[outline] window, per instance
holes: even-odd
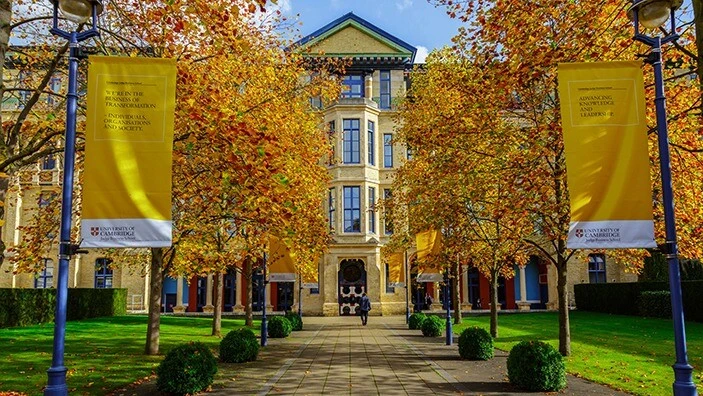
[[[343,119],[343,161],[346,164],[360,164],[360,123],[359,119]]]
[[[375,125],[374,121],[368,121],[367,132],[367,138],[368,160],[368,165],[375,165],[374,141]]]
[[[58,195],[56,192],[48,191],[44,191],[40,193],[38,200],[38,205],[40,208],[44,208],[48,206]]]
[[[344,232],[360,232],[360,186],[343,186],[344,196]]]
[[[391,219],[390,221],[391,215],[391,213],[389,209],[385,209],[384,220],[385,224],[384,229],[385,235],[389,235],[393,234],[393,225]],[[384,200],[389,200],[392,198],[392,194],[390,189],[384,189],[383,192],[384,196]]]
[[[395,293],[395,287],[390,285],[389,279],[390,277],[390,266],[387,262],[385,265],[386,289],[386,293]]]
[[[364,77],[360,74],[355,74],[353,75],[348,75],[344,77],[343,82],[342,98],[362,98],[364,95]]]
[[[105,258],[98,258],[95,262],[95,288],[112,288],[113,275],[113,271],[109,266],[112,260]]]
[[[328,219],[329,227],[330,231],[334,231],[336,227],[335,216],[335,211],[336,207],[335,200],[335,188],[330,188],[328,192]]]
[[[34,283],[35,288],[53,288],[53,276],[54,264],[52,259],[43,258],[44,265],[42,270],[38,273]]]
[[[408,160],[412,160],[413,156],[412,148],[408,146],[406,149],[406,159]]]
[[[369,219],[368,224],[370,233],[376,233],[375,226],[375,214],[374,210],[375,200],[375,187],[368,187],[368,215]]]
[[[604,254],[590,254],[588,257],[588,261],[589,283],[606,283],[606,273],[605,258]]]
[[[389,168],[393,168],[393,153],[392,138],[392,134],[383,134],[384,154],[384,167]]]
[[[23,108],[29,100],[32,92],[26,89],[22,89],[24,90],[19,91],[19,100],[18,107]],[[20,71],[18,76],[20,87],[24,88],[27,84],[26,83],[29,77],[29,73],[24,70]]]
[[[58,77],[52,77],[49,84],[49,88],[52,93],[48,94],[47,102],[49,105],[53,105],[57,104],[56,95],[59,94],[61,86],[61,79]]]
[[[46,156],[42,159],[41,168],[43,170],[54,170],[56,167],[56,160],[55,155],[51,154]]]
[[[380,70],[380,109],[391,109],[391,75],[389,70]]]
[[[335,162],[336,152],[336,141],[335,137],[336,131],[336,124],[334,120],[328,123],[328,143],[330,147],[329,157],[328,164],[333,166]]]

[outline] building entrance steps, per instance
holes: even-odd
[[[506,352],[497,351],[494,360],[476,362],[461,360],[456,345],[446,346],[444,337],[426,338],[417,330],[408,330],[404,316],[392,317],[369,317],[368,326],[362,326],[359,317],[304,317],[304,331],[294,332],[286,339],[269,339],[269,345],[261,350],[257,361],[243,364],[220,364],[215,383],[209,393],[217,395],[361,395],[534,395],[539,393],[521,392],[507,382]],[[627,394],[568,375],[568,388],[561,394],[574,395],[623,395]],[[142,386],[124,394],[148,394],[149,387],[155,391],[153,383]]]

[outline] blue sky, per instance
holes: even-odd
[[[288,17],[301,23],[297,27],[301,36],[309,34],[347,13],[351,12],[393,35],[418,48],[416,59],[418,63],[423,61],[428,51],[451,44],[451,38],[455,35],[460,24],[458,20],[449,19],[444,8],[437,8],[424,0],[278,0],[278,5],[283,13]]]

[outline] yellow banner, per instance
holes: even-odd
[[[282,240],[274,236],[269,236],[269,280],[275,282],[294,282],[296,272],[292,254],[289,249]]]
[[[441,249],[441,233],[436,230],[429,230],[416,234],[417,258],[420,262],[424,261],[427,256],[431,254],[435,255],[440,253]]]
[[[88,77],[84,183],[82,190],[83,198],[83,210],[81,224],[82,247],[166,247],[171,245],[172,232],[171,209],[171,173],[175,102],[176,69],[174,60],[170,59],[91,56]]]
[[[640,61],[559,64],[558,73],[562,123],[571,209],[571,220],[567,244],[568,248],[644,248],[655,247],[650,174],[645,113],[644,85]]]
[[[388,278],[386,281],[390,286],[399,287],[403,287],[405,284],[405,252],[394,252],[386,257],[385,259],[388,266]]]

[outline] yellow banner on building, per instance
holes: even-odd
[[[171,204],[171,173],[175,102],[176,67],[173,59],[90,56],[88,79],[84,182],[82,190],[83,206],[81,225],[82,247],[166,247],[171,245],[172,237]]]
[[[294,282],[296,271],[292,253],[282,240],[274,236],[269,236],[269,263],[268,267],[269,277],[268,275],[269,281],[276,282]]]
[[[571,209],[571,220],[567,243],[568,248],[655,248],[650,171],[645,114],[644,84],[640,61],[559,64],[558,73],[562,123]]]
[[[437,268],[426,266],[426,259],[428,255],[437,255],[441,253],[442,237],[441,232],[433,229],[416,234],[417,260],[419,267],[417,282],[437,282],[443,279]]]
[[[395,252],[390,254],[385,257],[386,264],[388,265],[388,274],[386,282],[387,282],[389,286],[396,287],[405,287],[405,252]]]

